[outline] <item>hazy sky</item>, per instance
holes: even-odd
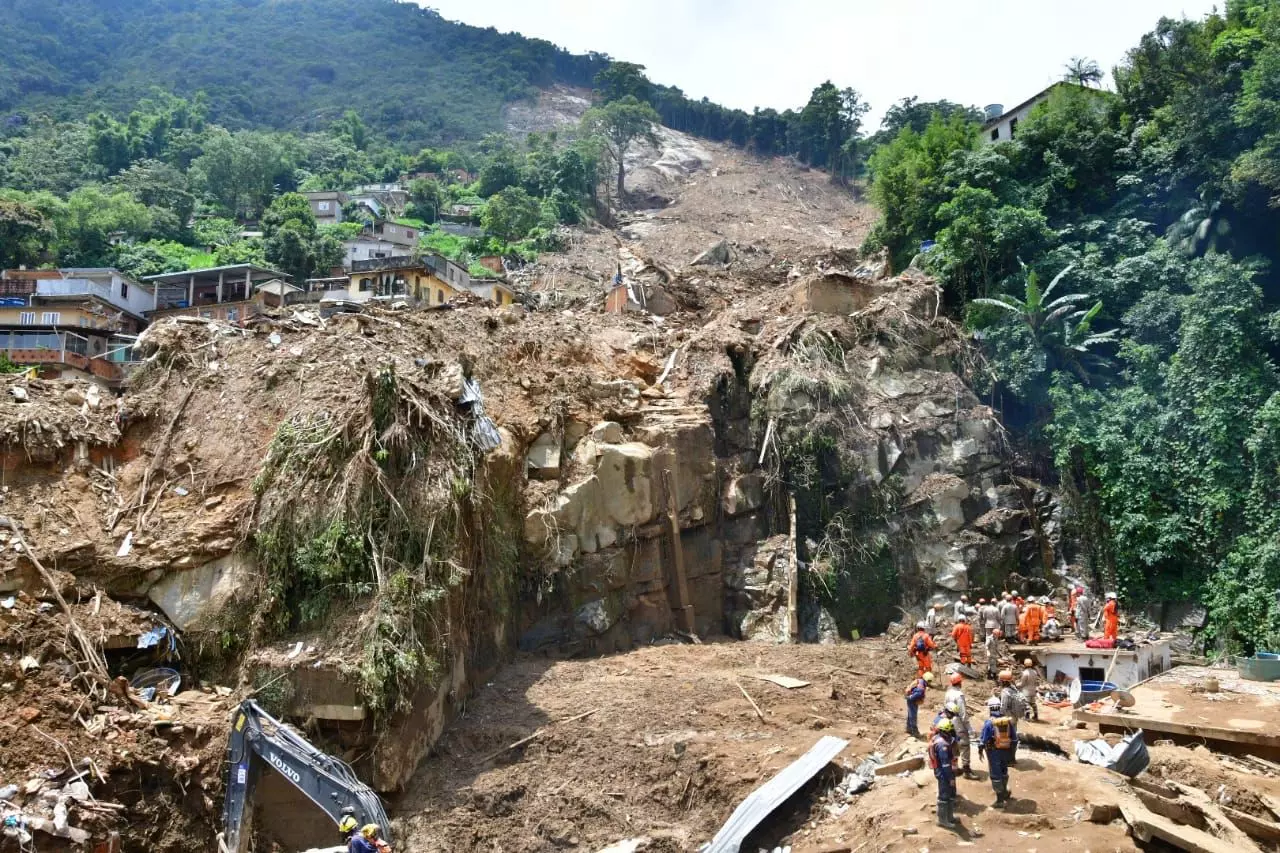
[[[915,94],[926,100],[947,99],[980,106],[993,102],[1013,106],[1061,77],[1061,65],[1074,55],[1096,59],[1107,72],[1162,17],[1201,17],[1215,6],[1211,0],[906,0],[416,0],[439,11],[446,18],[547,39],[574,52],[593,50],[645,65],[653,81],[681,87],[687,95],[749,110],[756,106],[782,108],[803,106],[813,88],[825,80],[857,89],[874,108],[869,122],[874,129],[885,107],[902,97]]]

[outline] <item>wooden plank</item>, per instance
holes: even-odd
[[[1231,843],[1235,849],[1252,853],[1261,853],[1248,836],[1233,823],[1229,819],[1209,795],[1201,789],[1169,780],[1168,787],[1180,793],[1180,799],[1190,803],[1203,815],[1210,833]]]
[[[1221,806],[1222,813],[1242,830],[1258,840],[1272,844],[1280,841],[1280,824],[1262,819],[1227,806]]]
[[[793,494],[789,494],[789,515],[790,521],[789,554],[788,616],[790,637],[792,642],[798,642],[800,637],[800,628],[798,614],[798,589],[799,585],[798,572],[797,543],[797,516],[795,499]]]
[[[1140,729],[1150,732],[1162,732],[1264,746],[1280,749],[1280,737],[1263,733],[1224,728],[1217,726],[1179,723],[1129,714],[1097,713],[1078,708],[1073,715],[1077,721],[1111,726],[1132,731]]]
[[[1278,819],[1280,819],[1280,800],[1267,794],[1257,791],[1254,792],[1259,799],[1272,813]]]
[[[915,755],[895,762],[877,766],[874,771],[874,775],[879,776],[895,776],[901,773],[914,771],[920,769],[924,766],[924,755]]]
[[[1232,844],[1193,827],[1179,825],[1168,819],[1153,813],[1134,797],[1122,797],[1118,804],[1121,814],[1130,826],[1135,837],[1144,842],[1159,839],[1189,853],[1238,853],[1237,848]]]
[[[667,459],[667,465],[664,469],[664,481],[666,486],[668,509],[668,517],[671,528],[672,540],[673,566],[675,574],[675,586],[679,600],[677,610],[681,627],[692,634],[696,631],[696,621],[685,570],[679,519],[679,500],[677,490],[677,477],[676,473],[678,469],[676,453],[672,448]]]
[[[809,686],[810,682],[779,674],[766,674],[762,675],[755,675],[750,677],[760,680],[766,681],[787,689],[796,689]]]

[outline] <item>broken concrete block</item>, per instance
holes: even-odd
[[[252,558],[248,554],[234,553],[186,570],[169,572],[156,581],[147,591],[147,596],[159,607],[178,629],[183,631],[206,624],[213,626],[220,611],[233,602],[239,592],[249,587],[255,574]]]
[[[551,432],[547,432],[540,435],[530,447],[526,459],[530,476],[536,479],[549,480],[559,479],[561,469],[561,445],[559,436]]]
[[[620,424],[610,421],[606,421],[598,424],[590,430],[590,436],[593,441],[603,444],[619,444],[623,442],[625,438]]]

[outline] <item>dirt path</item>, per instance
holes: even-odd
[[[900,690],[909,673],[895,643],[874,639],[832,646],[779,646],[751,643],[653,646],[596,660],[519,659],[481,690],[393,806],[407,849],[496,851],[599,850],[622,839],[645,835],[654,840],[649,850],[693,850],[710,838],[742,798],[829,733],[851,741],[840,761],[851,767],[874,750],[893,753],[903,741]],[[809,799],[765,831],[770,845],[786,839],[797,851],[851,848],[866,850],[1039,847],[1045,849],[1133,850],[1123,828],[1085,823],[1081,809],[1102,772],[1047,754],[1031,754],[1020,761],[1012,784],[1018,803],[1005,815],[988,809],[992,793],[986,779],[960,782],[962,833],[952,834],[933,827],[933,779],[887,777],[838,816]],[[788,690],[753,677],[772,672],[811,681],[810,687]],[[523,746],[488,757],[540,729],[544,732]],[[969,689],[975,706],[986,696],[985,684]],[[759,718],[738,685],[752,697],[765,718]]]

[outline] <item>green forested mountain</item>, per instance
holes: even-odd
[[[327,127],[352,108],[390,140],[418,146],[474,138],[499,128],[501,105],[556,82],[588,87],[608,60],[599,54],[573,55],[547,42],[446,21],[433,11],[395,0],[5,0],[0,11],[0,113],[47,112],[66,119],[100,111],[123,115],[156,88],[184,96],[206,93],[209,119],[232,129],[248,127],[309,130]]]

